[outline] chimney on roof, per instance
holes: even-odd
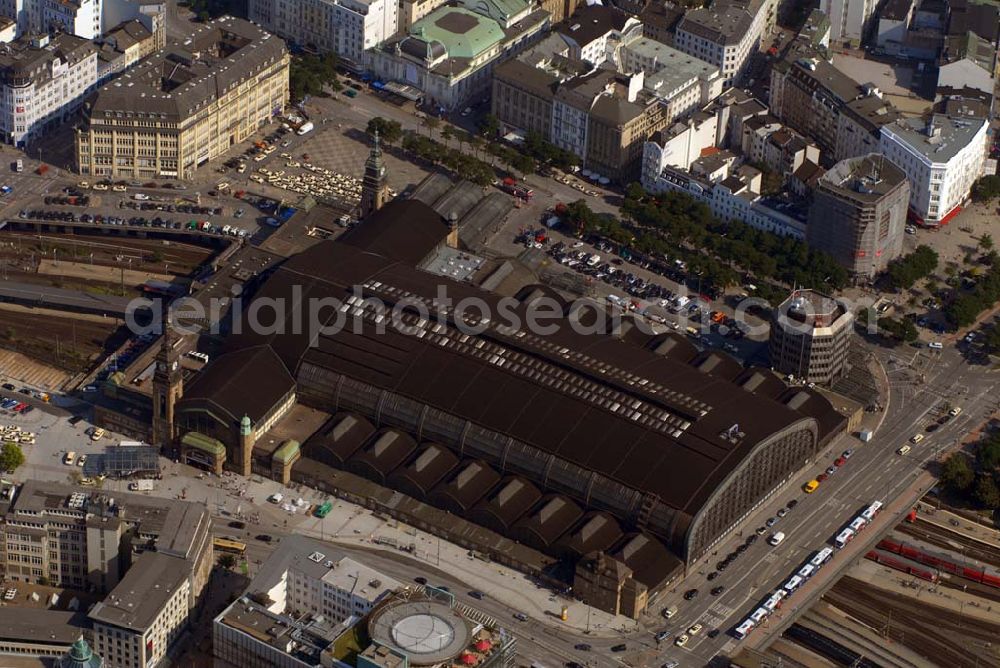
[[[448,216],[448,221],[449,231],[446,240],[446,244],[449,248],[458,249],[459,237],[459,227],[458,216],[456,212],[452,211]]]

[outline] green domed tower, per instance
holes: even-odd
[[[69,652],[61,658],[58,664],[59,668],[103,668],[103,660],[100,656],[93,652],[86,640],[81,636],[71,647]]]

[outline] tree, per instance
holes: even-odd
[[[399,141],[403,134],[401,125],[398,121],[386,119],[382,117],[375,117],[370,119],[367,125],[366,132],[373,137],[377,129],[381,141],[384,141],[387,145],[391,145]]]
[[[943,465],[941,475],[941,482],[949,489],[954,492],[963,493],[967,491],[972,485],[975,479],[975,474],[969,462],[968,457],[961,453],[956,452],[950,455]]]
[[[767,165],[759,162],[757,163],[751,163],[751,166],[761,171],[762,175],[761,186],[761,194],[766,196],[780,193],[784,184],[784,180],[781,173],[776,172]]]
[[[985,332],[984,341],[984,345],[990,352],[995,353],[1000,351],[1000,327],[992,326]]]
[[[537,164],[531,156],[523,154],[515,154],[512,159],[508,164],[517,172],[521,173],[522,178],[528,174],[534,172],[537,168]]]
[[[19,467],[24,463],[25,457],[19,445],[12,442],[5,442],[0,450],[0,470],[11,472],[15,471]]]
[[[479,125],[480,133],[489,140],[495,139],[500,131],[500,123],[496,116],[491,114],[487,114],[480,120]]]
[[[1000,489],[997,485],[992,473],[987,473],[983,472],[977,477],[973,497],[978,504],[985,509],[994,510],[1000,507]]]
[[[991,473],[995,472],[1000,465],[1000,438],[996,437],[992,437],[985,440],[979,444],[976,454],[977,460],[977,465],[980,471]]]
[[[451,125],[445,125],[442,129],[440,133],[441,138],[444,142],[446,146],[450,146],[450,142],[454,137],[454,133]]]
[[[336,71],[337,59],[335,54],[329,53],[322,56],[308,54],[292,57],[289,70],[289,85],[291,98],[295,101],[300,101],[309,96],[320,96],[325,95],[324,87],[334,85],[337,81]]]
[[[470,133],[467,137],[466,141],[468,142],[473,151],[475,157],[478,159],[480,151],[482,150],[485,144],[484,140],[480,136],[474,135]]]
[[[422,122],[422,126],[428,130],[428,137],[433,139],[433,133],[440,125],[440,119],[434,116],[426,115]]]
[[[989,251],[993,250],[994,246],[994,242],[990,234],[984,233],[978,240],[978,247],[983,251],[988,253]]]
[[[917,340],[918,336],[918,332],[912,320],[908,318],[895,319],[889,318],[880,318],[877,325],[884,335],[896,340],[903,342],[912,342]]]
[[[920,245],[911,254],[898,258],[890,263],[888,273],[891,284],[896,288],[909,289],[919,280],[928,276],[936,270],[938,265],[938,254],[931,247],[924,245]]]
[[[233,554],[223,553],[218,559],[218,565],[222,568],[226,570],[230,570],[235,567],[237,562],[236,558]]]
[[[1000,176],[996,175],[989,175],[979,179],[973,184],[972,191],[972,196],[976,201],[983,202],[990,202],[1000,195]]]

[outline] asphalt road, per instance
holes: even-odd
[[[999,404],[991,392],[997,383],[991,374],[965,363],[953,345],[936,355],[924,349],[903,348],[896,352],[877,352],[887,367],[892,391],[884,422],[871,443],[863,444],[848,436],[838,439],[825,455],[817,459],[747,522],[743,531],[719,546],[717,555],[699,565],[675,592],[658,602],[656,613],[665,606],[678,605],[680,612],[666,625],[660,618],[658,626],[679,634],[697,621],[723,632],[714,640],[700,634],[683,649],[670,646],[660,657],[678,659],[685,665],[705,665],[718,653],[737,649],[739,644],[726,633],[752,612],[767,595],[786,581],[815,551],[829,544],[832,537],[866,505],[876,499],[888,502],[902,492],[942,449],[948,448],[996,410]],[[788,536],[783,544],[773,549],[760,539],[716,579],[708,583],[706,576],[722,558],[791,498],[798,498],[799,504],[773,527]],[[944,401],[963,408],[962,414],[928,435],[905,456],[895,454],[896,449],[941,414]],[[811,496],[800,491],[800,486],[826,468],[842,449],[849,447],[856,453]],[[692,602],[683,601],[682,592],[697,587],[701,594]],[[719,585],[726,587],[726,592],[715,598],[708,591]],[[647,628],[658,625],[647,617]]]

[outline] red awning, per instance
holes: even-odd
[[[957,206],[944,216],[939,222],[940,225],[944,225],[946,224],[959,213],[961,212],[962,208],[961,206]]]
[[[489,640],[484,639],[479,641],[475,644],[476,650],[480,652],[488,652],[492,646]]]
[[[463,653],[460,658],[460,661],[465,665],[471,666],[477,664],[478,660],[473,654],[469,653]]]

